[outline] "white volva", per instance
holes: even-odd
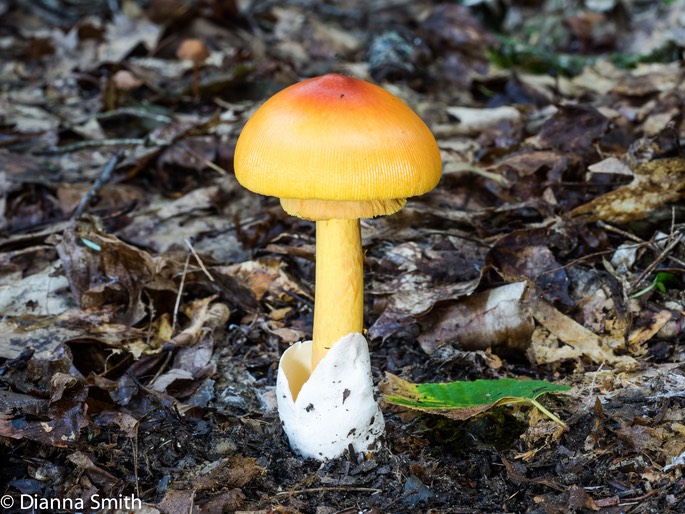
[[[279,365],[276,389],[280,419],[293,449],[303,456],[321,460],[339,457],[351,444],[356,452],[364,453],[375,448],[378,439],[384,432],[384,420],[374,396],[368,348],[365,338],[360,333],[351,333],[335,343],[308,378],[311,360],[312,341],[297,343],[284,352]],[[295,401],[291,389],[295,392]]]

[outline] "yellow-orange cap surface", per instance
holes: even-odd
[[[346,201],[404,198],[425,193],[438,184],[442,167],[440,155],[434,136],[420,118],[404,103],[386,90],[365,81],[336,74],[330,74],[300,82],[281,91],[265,102],[247,122],[238,140],[235,153],[235,170],[237,179],[246,188],[257,193],[283,198]]]

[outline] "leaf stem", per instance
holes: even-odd
[[[537,401],[536,399],[529,398],[525,400],[527,400],[539,410],[551,419],[565,430],[567,429],[567,425],[559,418]]]

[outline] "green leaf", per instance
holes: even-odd
[[[655,279],[657,288],[663,293],[665,293],[668,287],[668,286],[676,284],[676,277],[672,273],[666,272],[658,272]]]
[[[638,292],[634,293],[629,296],[630,299],[635,299],[643,295],[656,288],[662,293],[666,293],[668,286],[674,284],[676,281],[675,277],[672,273],[666,272],[658,272],[652,282],[646,287]]]
[[[406,381],[390,373],[386,373],[387,382],[384,386],[384,399],[390,403],[430,413],[443,415],[455,420],[465,420],[496,406],[517,403],[530,403],[561,426],[566,425],[536,400],[541,394],[553,392],[564,392],[570,390],[569,386],[536,380],[519,380],[510,378],[495,380],[458,381],[446,383],[431,383],[417,384]]]

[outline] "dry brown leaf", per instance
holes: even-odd
[[[139,420],[124,412],[116,411],[105,411],[93,417],[99,426],[111,426],[115,425],[127,438],[132,438],[137,437],[139,425]]]
[[[532,150],[526,149],[526,150],[508,155],[489,167],[506,177],[508,168],[514,170],[518,178],[525,177],[533,175],[541,169],[548,168],[549,172],[550,180],[558,180],[562,173],[568,166],[568,158],[559,152],[547,150]]]
[[[609,120],[601,114],[598,110],[591,106],[582,104],[570,104],[560,106],[555,114],[542,125],[540,133],[536,136],[534,146],[541,149],[555,149],[580,155],[592,152],[594,142],[603,136],[609,127]]]
[[[153,390],[161,393],[166,392],[167,388],[175,381],[180,380],[191,381],[195,378],[192,373],[182,369],[173,368],[160,375],[149,387]]]
[[[51,264],[40,271],[26,276],[24,272],[18,271],[13,274],[5,275],[0,286],[0,311],[5,316],[22,316],[29,312],[33,315],[53,316],[58,315],[75,306],[73,298],[69,293],[69,284],[66,277],[60,275],[54,276],[56,267]]]
[[[257,461],[257,459],[240,455],[234,455],[232,456],[218,460],[207,465],[200,470],[194,481],[194,485],[198,490],[213,489],[219,487],[242,487],[248,484],[255,479],[264,474],[265,470]]]
[[[277,321],[283,320],[285,317],[293,311],[293,307],[282,307],[284,308],[274,309],[269,312],[269,316],[272,320]]]
[[[0,436],[8,437],[14,439],[27,439],[39,442],[43,444],[63,447],[76,443],[81,435],[81,431],[88,426],[86,399],[88,395],[88,387],[71,375],[57,372],[51,382],[51,389],[50,393],[53,397],[39,417],[0,417]]]
[[[557,233],[551,228],[538,229],[538,228],[514,231],[498,239],[491,249],[488,255],[488,261],[502,276],[508,282],[527,280],[534,281],[547,300],[551,302],[558,302],[568,307],[573,304],[569,294],[570,280],[564,267],[558,262],[549,247],[553,244],[564,245],[564,233]]]
[[[485,131],[492,130],[502,123],[508,123],[516,125],[521,125],[523,121],[521,114],[516,108],[508,106],[503,106],[495,108],[487,108],[483,109],[453,106],[446,108],[446,112],[457,120],[456,126],[453,126],[453,133],[450,135],[478,135]]]
[[[626,74],[622,75],[612,89],[612,93],[625,96],[640,97],[671,90],[675,84],[681,83],[683,78],[683,69],[676,63],[642,63],[635,69]]]
[[[654,337],[672,318],[672,313],[667,310],[663,310],[654,314],[649,325],[645,326],[640,326],[634,329],[630,334],[628,338],[628,346],[632,355],[639,356],[644,355],[647,350],[643,345]]]
[[[106,490],[112,490],[115,486],[119,486],[121,484],[121,480],[97,465],[93,460],[95,458],[93,455],[89,455],[81,451],[76,451],[67,457],[68,460],[77,466],[88,475],[91,480],[96,484],[105,487]]]
[[[292,299],[288,292],[301,296],[307,297],[310,295],[284,270],[284,264],[280,259],[262,258],[229,266],[217,268],[221,272],[234,277],[252,290],[257,300],[261,300],[267,292],[275,297],[285,301]]]
[[[455,303],[442,307],[437,307],[419,322],[424,329],[419,339],[422,349],[430,355],[439,347],[447,344],[471,351],[492,348],[504,348],[522,351],[529,345],[534,326],[532,318],[520,308],[526,287],[525,281],[502,286],[482,293],[474,294]]]
[[[656,209],[670,202],[677,202],[685,198],[685,157],[657,159],[646,163],[634,170],[634,180],[629,184],[601,196],[572,210],[569,215],[573,217],[580,217],[584,220],[591,221],[596,221],[600,220],[615,223],[625,223],[646,218]]]
[[[141,296],[146,285],[159,280],[153,258],[145,252],[121,241],[114,236],[105,233],[97,226],[85,223],[66,228],[60,243],[55,246],[59,255],[73,294],[82,309],[98,308],[107,305],[123,305],[122,321],[131,326],[141,320],[147,313]],[[172,281],[168,281],[166,287],[167,294],[175,295],[176,289]]]
[[[621,160],[615,157],[608,157],[608,158],[588,166],[588,173],[585,180],[590,180],[594,174],[623,175],[633,177],[634,175],[630,167]]]
[[[211,296],[203,299],[194,300],[184,307],[184,311],[187,317],[190,318],[190,325],[186,327],[183,331],[173,337],[172,342],[179,346],[190,346],[196,343],[202,335],[213,330],[218,327],[223,327],[227,321],[230,315],[230,310],[226,305],[219,303],[213,303],[217,297]]]
[[[283,342],[288,343],[293,343],[297,342],[304,341],[306,336],[304,332],[297,330],[293,328],[285,327],[276,327],[272,328],[268,328],[270,332],[278,336]]]
[[[171,489],[166,491],[164,498],[156,505],[163,514],[188,514],[193,512],[194,500],[196,493],[195,489]]]
[[[246,499],[246,496],[241,489],[236,488],[226,491],[224,491],[214,495],[207,499],[196,504],[199,510],[199,514],[213,514],[219,512],[238,512],[238,509],[242,506]]]
[[[145,339],[146,334],[144,330],[133,328],[118,324],[114,320],[113,314],[105,309],[98,312],[70,309],[58,315],[48,316],[28,316],[5,317],[0,320],[0,357],[10,359],[17,358],[24,350],[33,350],[37,356],[46,358],[54,353],[62,344],[79,339],[88,339],[97,341],[114,348],[121,348],[125,341],[137,338]]]
[[[550,336],[544,337],[539,329],[534,332],[530,353],[536,363],[541,364],[582,357],[586,357],[596,364],[609,364],[621,369],[633,369],[638,366],[638,362],[630,356],[615,354],[610,344],[603,338],[595,334],[559,311],[532,292],[527,297],[523,304],[523,309],[547,330]],[[554,342],[558,340],[566,344],[566,348],[559,346]]]
[[[390,297],[387,306],[382,314],[369,329],[369,337],[374,338],[387,338],[405,325],[413,322],[421,315],[431,310],[437,302],[456,299],[471,294],[475,289],[480,281],[480,277],[472,280],[458,283],[437,285],[416,274],[408,273],[403,275],[394,285],[396,289]]]
[[[608,60],[600,58],[594,66],[585,66],[580,74],[570,79],[563,77],[559,77],[559,89],[565,96],[573,98],[579,98],[588,95],[602,96],[608,94],[615,86],[618,80],[624,75],[623,71],[618,69],[615,65]]]
[[[105,41],[98,50],[98,57],[101,62],[110,62],[117,63],[123,60],[137,45],[142,44],[149,50],[154,49],[162,34],[162,27],[155,25],[139,13],[132,13],[138,16],[134,18],[123,12],[119,12],[114,15],[111,22],[107,23]]]

